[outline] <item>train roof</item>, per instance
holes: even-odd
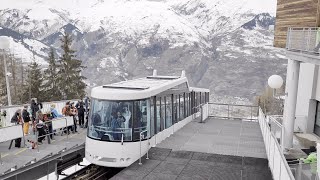
[[[144,99],[160,94],[169,90],[175,91],[182,90],[200,92],[209,92],[209,89],[206,89],[189,87],[188,80],[184,75],[180,76],[160,76],[155,75],[142,78],[115,83],[96,87],[92,89],[91,93],[91,97],[94,98],[108,100],[131,100]]]

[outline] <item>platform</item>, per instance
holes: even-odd
[[[204,123],[199,123],[198,120],[194,120],[166,139],[156,147],[150,149],[150,159],[146,160],[143,156],[142,166],[136,162],[112,178],[114,180],[137,179],[201,179],[224,180],[236,180],[240,179],[253,180],[268,180],[272,179],[271,173],[269,169],[264,143],[258,122],[250,122],[239,120],[218,119],[210,118]]]
[[[261,131],[258,122],[235,120],[210,118],[204,123],[198,123],[197,119],[183,127],[180,131],[176,132],[157,146],[161,148],[168,148],[174,151],[180,150],[209,153],[228,155],[242,156],[260,158],[267,158],[265,148]]]
[[[67,136],[66,134],[62,136],[58,135],[54,136],[55,140],[52,140],[50,145],[49,143],[48,145],[47,136],[42,145],[39,145],[39,149],[31,149],[31,144],[26,141],[26,147],[23,147],[23,140],[21,143],[22,147],[18,148],[14,147],[14,141],[11,150],[8,149],[10,142],[2,143],[0,145],[0,151],[2,155],[2,160],[3,164],[0,167],[0,180],[8,174],[14,174],[21,173],[28,170],[32,169],[31,166],[36,167],[38,163],[39,165],[43,164],[45,160],[49,160],[49,158],[53,158],[56,156],[62,155],[77,149],[84,149],[84,146],[86,134],[86,129],[78,128],[78,133],[71,134]],[[26,139],[35,140],[35,136],[32,133],[25,137]],[[11,170],[16,169],[13,171]]]

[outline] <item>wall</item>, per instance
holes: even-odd
[[[308,119],[309,109],[310,99],[312,99],[313,94],[314,79],[315,69],[315,65],[307,63],[301,63],[300,65],[299,82],[297,100],[296,111],[295,132],[299,131],[306,132],[308,131]]]
[[[287,31],[288,27],[318,27],[320,24],[320,18],[319,14],[320,0],[278,0],[277,5],[277,13],[276,18],[275,33],[274,46],[276,47],[285,48],[286,46]]]

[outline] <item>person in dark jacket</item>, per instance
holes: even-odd
[[[37,103],[37,99],[32,99],[31,102],[31,108],[33,121],[36,117],[36,113],[40,110],[42,109],[42,104],[38,102]]]
[[[31,121],[30,116],[30,115],[27,109],[29,108],[27,107],[29,106],[25,105],[23,110],[22,112],[23,126],[24,134],[27,135],[28,135],[29,131],[29,122]]]
[[[78,114],[79,124],[81,128],[84,128],[84,120],[85,112],[84,103],[81,99],[76,105],[77,111],[78,109]]]

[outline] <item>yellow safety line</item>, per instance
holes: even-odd
[[[8,156],[10,154],[6,154],[2,155],[1,153],[1,158]]]
[[[25,151],[26,149],[27,151],[27,148],[23,148],[23,149],[19,151],[16,153],[14,154],[17,155]]]

